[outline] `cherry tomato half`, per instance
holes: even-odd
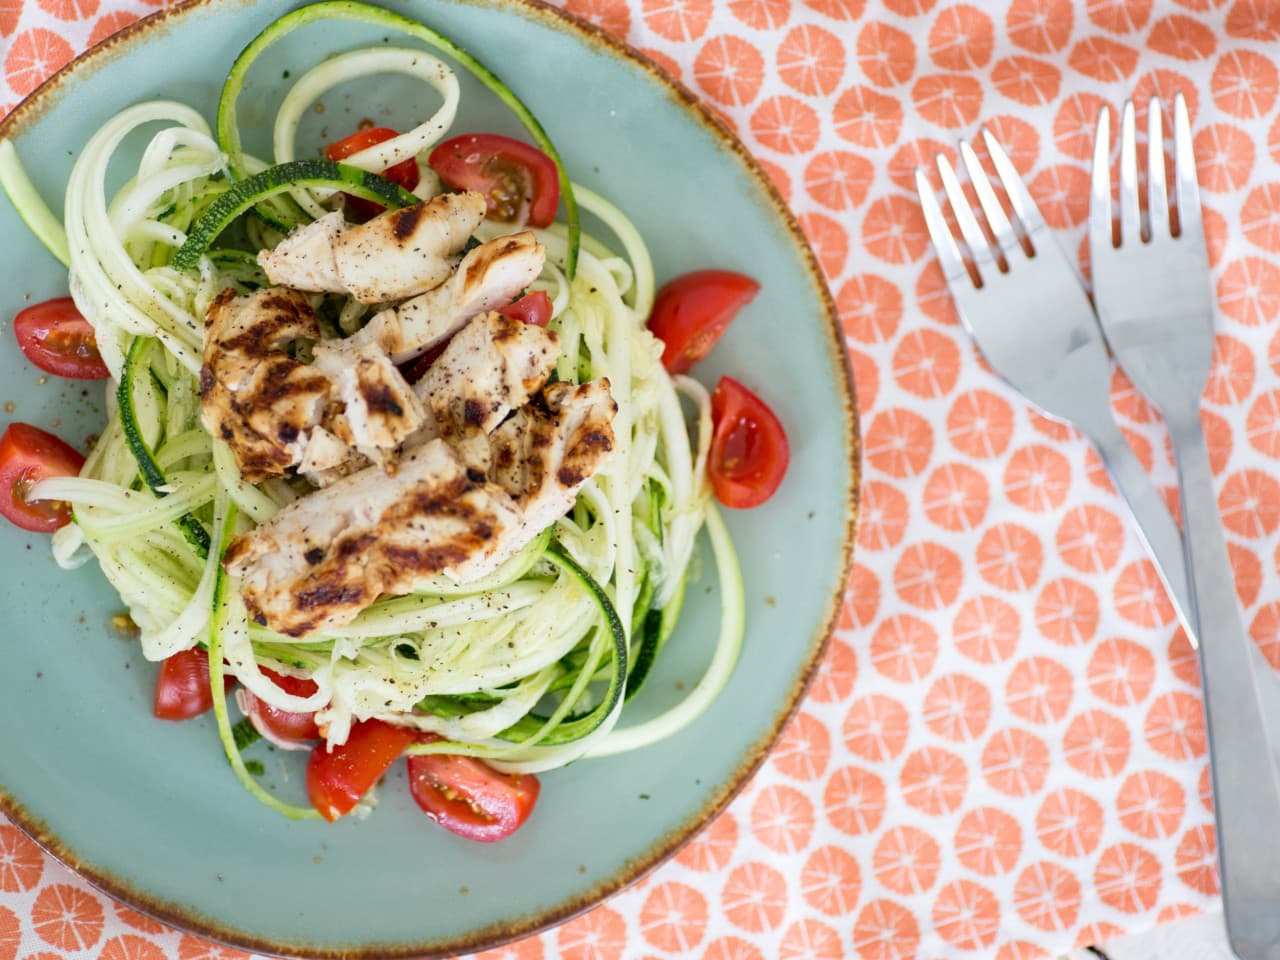
[[[774,413],[760,398],[732,378],[722,377],[713,395],[712,410],[714,429],[709,458],[708,469],[713,490],[720,502],[730,508],[750,508],[767,501],[779,487],[789,464],[789,444],[783,427]]]
[[[435,147],[429,157],[429,164],[452,190],[474,190],[486,196],[489,218],[505,222],[524,222],[536,227],[545,227],[553,221],[559,201],[559,173],[554,161],[539,149],[521,141],[495,134],[469,134],[453,138]]]
[[[13,326],[19,345],[28,360],[41,369],[58,376],[80,379],[104,379],[109,372],[99,353],[93,328],[78,310],[70,297],[51,300],[25,308],[17,314]]]
[[[493,842],[509,836],[527,820],[535,805],[540,789],[540,781],[532,774],[515,775],[500,773],[482,761],[472,757],[430,754],[410,756],[407,761],[411,794],[418,805],[430,818],[446,829],[464,838],[482,842]]]
[[[172,721],[181,721],[191,719],[213,708],[213,700],[208,657],[206,651],[197,647],[171,655],[161,663],[153,697],[153,713],[157,718]],[[234,678],[224,677],[224,688],[230,690],[235,684]]]
[[[648,327],[665,345],[662,360],[664,366],[670,374],[686,373],[693,365],[708,355],[742,307],[752,300],[760,289],[759,283],[747,276],[727,270],[702,270],[683,275],[665,284],[657,294]]]
[[[375,720],[354,723],[346,742],[330,751],[324,742],[314,747],[309,758],[306,775],[308,795],[315,809],[331,822],[351,811],[415,738],[416,732]]]
[[[379,127],[373,127],[359,131],[328,146],[325,151],[326,157],[333,161],[339,161],[399,135],[394,129]],[[381,172],[382,176],[411,191],[419,185],[420,173],[416,162],[413,158],[409,158]],[[356,220],[366,221],[383,212],[386,208],[375,202],[343,193],[346,208]]]
[[[71,507],[61,501],[27,501],[27,494],[37,481],[45,478],[78,476],[86,458],[54,435],[24,423],[12,423],[0,438],[0,514],[22,529],[34,532],[51,533],[71,520]]]
[[[276,743],[294,744],[319,739],[321,735],[316,722],[314,712],[296,712],[285,710],[267,703],[246,689],[243,691],[245,711],[255,728],[267,739]],[[309,679],[280,674],[264,668],[263,672],[284,692],[295,696],[306,697],[315,693],[317,688],[315,682]]]
[[[512,319],[518,320],[524,323],[541,327],[546,327],[551,319],[552,311],[552,304],[550,299],[544,291],[537,290],[529,292],[505,307],[498,309],[499,313]]]

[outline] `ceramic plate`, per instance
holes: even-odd
[[[471,844],[431,825],[412,804],[398,764],[373,815],[363,822],[293,823],[262,806],[238,785],[221,753],[211,719],[167,725],[149,715],[155,667],[109,625],[121,604],[93,564],[68,574],[54,567],[46,539],[0,528],[0,605],[5,617],[5,664],[0,673],[0,806],[46,847],[108,893],[174,925],[254,951],[311,956],[451,955],[514,938],[567,918],[638,878],[684,843],[726,803],[761,760],[805,689],[830,629],[848,568],[856,510],[857,434],[854,401],[830,297],[796,224],[759,168],[711,113],[636,53],[552,9],[512,2],[409,0],[394,8],[433,26],[499,70],[545,125],[576,180],[609,197],[633,218],[651,247],[660,280],[699,267],[722,266],[754,275],[764,288],[697,375],[710,385],[727,372],[765,393],[789,431],[793,460],[782,490],[766,507],[728,517],[746,579],[748,627],[743,655],[728,687],[707,713],[674,738],[632,755],[582,762],[544,777],[539,808],[526,828],[499,845]],[[172,97],[212,115],[221,83],[239,50],[293,3],[204,0],[165,10],[69,66],[0,125],[56,211],[75,155],[94,130],[115,112],[142,99]],[[102,422],[102,386],[40,377],[10,340],[0,347],[0,396],[6,416],[53,430],[81,447]],[[383,30],[333,23],[308,27],[271,50],[251,75],[243,121],[255,129],[248,148],[265,154],[266,124],[288,81],[327,54],[383,41]],[[701,673],[716,635],[718,588],[710,572],[691,588],[686,610],[649,686],[627,715],[640,720],[675,702]],[[401,129],[418,121],[431,101],[406,77],[336,91],[308,121],[302,136],[313,145],[345,135],[365,116]],[[0,313],[11,317],[24,303],[66,294],[66,272],[35,242],[8,204],[0,200],[0,236],[6,238]],[[478,85],[465,81],[458,130],[521,131],[502,108]],[[297,795],[300,766],[265,753],[269,783]]]

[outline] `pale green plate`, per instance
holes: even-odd
[[[51,851],[113,895],[171,923],[248,949],[305,956],[451,954],[488,946],[565,919],[634,880],[674,851],[727,802],[762,758],[806,687],[833,619],[849,562],[856,510],[857,435],[853,396],[829,295],[796,225],[761,172],[707,110],[631,51],[551,9],[510,2],[414,0],[393,7],[444,32],[498,71],[527,102],[556,142],[574,178],[610,198],[632,216],[651,246],[660,279],[708,265],[735,268],[759,278],[764,289],[697,375],[710,386],[727,371],[765,394],[790,432],[792,465],[780,493],[764,508],[729,516],[746,578],[748,629],[742,660],[723,695],[703,717],[676,737],[636,754],[580,763],[544,777],[541,801],[529,825],[506,842],[485,846],[461,840],[430,824],[411,803],[400,767],[385,783],[377,810],[365,822],[294,823],[262,806],[236,784],[208,720],[166,725],[149,715],[155,668],[108,625],[120,604],[93,564],[69,574],[55,568],[45,538],[0,528],[0,607],[6,620],[0,686],[0,805]],[[56,210],[74,157],[86,138],[113,113],[144,98],[173,97],[211,114],[220,85],[236,54],[259,30],[296,3],[206,0],[159,13],[69,67],[0,125]],[[30,421],[82,447],[102,417],[102,385],[45,379],[24,360],[6,329],[0,352],[2,419]],[[711,576],[692,586],[685,616],[632,716],[643,717],[676,700],[701,672],[716,634],[718,592]],[[382,41],[382,31],[321,23],[271,50],[251,77],[249,124],[270,116],[287,80],[327,54]],[[392,78],[330,97],[305,132],[313,142],[347,134],[364,115],[403,128],[431,105],[409,79]],[[26,302],[66,294],[66,274],[0,200],[0,236],[5,237],[0,315],[10,317]],[[477,84],[465,82],[458,130],[520,130]],[[299,792],[299,769],[265,753],[270,780],[286,792]]]

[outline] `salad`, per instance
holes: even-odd
[[[634,226],[609,201],[572,182],[547,134],[512,91],[473,57],[427,26],[378,7],[345,0],[308,5],[277,20],[244,49],[225,80],[214,125],[177,101],[140,102],[110,119],[88,140],[71,173],[60,222],[32,187],[11,144],[0,142],[0,183],[40,240],[67,266],[70,296],[24,309],[13,322],[19,346],[34,365],[56,376],[107,380],[108,422],[86,458],[51,433],[13,422],[0,437],[0,512],[18,527],[52,534],[53,556],[68,569],[94,559],[120,595],[146,658],[160,663],[152,711],[175,722],[210,712],[234,773],[253,796],[289,817],[334,819],[371,810],[379,779],[405,756],[413,799],[433,821],[466,838],[498,841],[527,821],[539,794],[538,774],[579,759],[636,749],[673,734],[700,714],[726,683],[743,639],[743,594],[733,546],[716,504],[743,509],[764,503],[781,485],[789,457],[785,431],[765,402],[728,376],[712,392],[688,375],[759,289],[751,278],[726,270],[696,270],[657,289],[648,252]],[[721,633],[708,671],[677,706],[641,724],[618,723],[663,650],[680,614],[696,537],[705,529],[721,583]],[[254,62],[290,32],[320,20],[370,23],[404,39],[328,58],[295,80],[274,115],[270,161],[243,150],[239,106]],[[339,84],[386,73],[408,74],[435,90],[441,106],[404,133],[363,122],[316,157],[297,156],[300,118]],[[456,132],[460,93],[455,70],[426,47],[471,73],[513,110],[532,142],[481,131]],[[263,786],[254,741],[308,752],[306,805],[289,802]],[[125,142],[146,143],[125,185],[111,192],[107,172]],[[580,232],[579,205],[612,233],[606,240]]]

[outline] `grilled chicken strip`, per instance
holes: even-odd
[[[201,419],[207,431],[229,444],[244,480],[253,483],[280,476],[301,460],[311,431],[319,424],[330,388],[329,380],[320,371],[291,357],[283,348],[295,340],[319,340],[320,333],[314,311],[302,293],[285,288],[269,288],[238,298],[233,289],[224,290],[210,306],[206,319],[204,362],[200,375]]]
[[[521,516],[510,495],[499,486],[471,477],[443,441],[434,440],[407,453],[392,477],[374,466],[301,498],[282,509],[274,518],[232,541],[223,557],[227,571],[243,579],[242,594],[255,621],[292,638],[309,636],[348,623],[380,596],[410,594],[419,581],[444,573],[464,583],[488,574],[532,536],[523,537]]]
[[[419,432],[427,421],[428,415],[421,402],[400,372],[375,344],[351,349],[345,342],[326,342],[317,346],[314,352],[314,366],[332,381],[336,398],[342,408],[341,439],[366,458],[385,467],[392,462],[396,450],[410,437]]]
[[[514,497],[523,514],[525,524],[536,533],[569,511],[584,483],[600,469],[614,448],[615,436],[611,425],[617,409],[607,378],[578,385],[561,382],[549,384],[517,413],[494,431],[490,439],[492,451],[491,480]]]
[[[362,225],[347,226],[340,213],[334,212],[294,231],[273,250],[259,252],[258,260],[271,282],[310,292],[348,293],[362,303],[380,303],[411,297],[432,290],[449,278],[458,262],[458,254],[483,218],[487,203],[481,193],[448,193],[377,217]]]
[[[257,260],[271,283],[288,286],[294,289],[315,293],[344,291],[345,287],[338,273],[333,250],[334,244],[347,226],[341,211],[335,211],[294,230],[272,250],[260,250]]]
[[[489,435],[512,410],[522,406],[545,383],[558,358],[558,337],[554,332],[491,312],[473,319],[450,340],[446,348],[414,388],[437,423],[441,436],[454,445],[467,467],[484,472],[489,468]]]
[[[322,488],[371,465],[370,459],[356,451],[351,443],[338,434],[352,438],[349,430],[339,417],[331,417],[330,422],[333,432],[322,425],[312,430],[301,460],[297,467],[299,473],[313,486]]]
[[[506,305],[528,288],[540,273],[545,260],[545,249],[530,232],[524,232],[487,241],[467,253],[450,279],[433,290],[374,316],[366,326],[350,338],[357,343],[377,342],[396,363],[402,363],[445,341],[474,317]]]

